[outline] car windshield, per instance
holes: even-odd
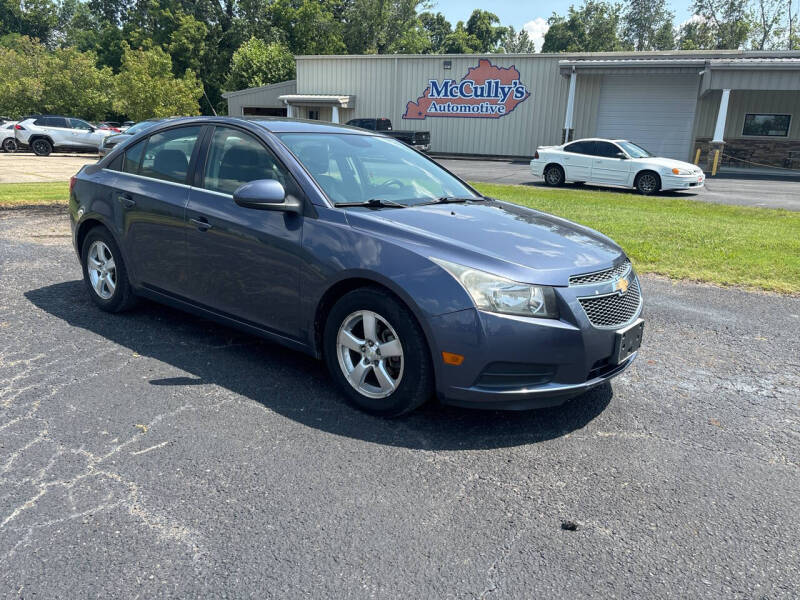
[[[331,200],[335,203],[359,203],[377,199],[409,206],[445,197],[479,199],[477,195],[456,178],[432,162],[400,142],[384,137],[346,133],[279,133],[276,134],[306,168]]]
[[[628,141],[621,141],[617,143],[627,154],[633,158],[645,158],[654,156],[650,152],[638,145]]]
[[[154,121],[143,121],[135,124],[131,126],[126,130],[125,134],[135,134],[155,125],[158,122]]]

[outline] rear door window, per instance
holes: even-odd
[[[145,141],[140,141],[125,151],[121,171],[128,173],[137,174],[139,170],[141,159],[145,144]]]
[[[201,126],[190,126],[177,128],[157,133],[148,138],[144,154],[139,171],[140,175],[156,179],[178,183],[186,183],[190,160],[200,132]]]
[[[592,153],[593,142],[585,141],[580,142],[575,142],[566,146],[564,149],[567,152],[581,154],[586,154],[588,155]]]
[[[91,130],[92,126],[87,122],[79,119],[72,118],[68,120],[72,129],[85,130]]]

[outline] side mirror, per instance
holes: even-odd
[[[294,198],[287,199],[283,185],[275,179],[263,179],[249,182],[244,184],[235,190],[233,196],[234,202],[240,206],[247,208],[288,212],[298,213],[302,212],[302,204]]]
[[[626,159],[628,158],[626,154],[622,152],[617,152],[615,156],[620,159]]]

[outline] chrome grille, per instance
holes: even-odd
[[[589,320],[593,326],[606,328],[622,326],[632,321],[638,314],[641,303],[641,296],[637,278],[633,277],[626,293],[622,294],[615,293],[608,295],[592,298],[580,298],[579,301]]]
[[[571,276],[569,279],[569,285],[574,286],[601,283],[614,280],[628,273],[631,268],[631,262],[626,260],[622,263],[609,269],[585,274]]]

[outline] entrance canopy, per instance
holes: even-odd
[[[286,94],[278,98],[287,105],[287,116],[291,117],[295,115],[292,109],[295,106],[324,107],[331,107],[331,121],[334,123],[339,123],[339,109],[355,108],[355,95],[334,95],[312,94]]]

